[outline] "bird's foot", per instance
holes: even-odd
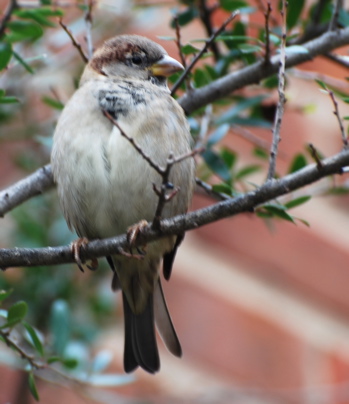
[[[132,226],[127,229],[127,239],[129,246],[131,254],[133,256],[132,249],[139,236],[142,232],[144,228],[149,224],[146,220],[142,220],[139,222]],[[140,247],[136,247],[137,253],[138,251],[139,256],[144,256],[146,253],[146,245]]]
[[[90,265],[84,264],[86,263],[81,260],[80,255],[81,248],[83,248],[88,244],[89,240],[85,237],[76,240],[71,243],[71,249],[75,262],[80,270],[84,273],[84,267],[86,267],[90,270],[94,271],[94,270],[98,269],[98,262],[97,258],[93,258]]]

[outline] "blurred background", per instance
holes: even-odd
[[[164,285],[168,303],[184,352],[182,360],[175,359],[160,345],[161,370],[155,377],[138,370],[131,377],[123,378],[123,327],[119,297],[110,291],[111,273],[105,264],[95,273],[81,273],[74,265],[45,268],[14,268],[0,274],[0,289],[14,290],[2,307],[24,299],[28,305],[28,321],[40,330],[51,351],[67,359],[65,371],[71,369],[72,375],[91,372],[102,362],[106,372],[120,377],[113,380],[112,387],[93,387],[47,375],[37,379],[37,388],[43,403],[235,403],[276,403],[341,404],[349,403],[349,229],[348,197],[345,193],[347,177],[329,178],[287,197],[312,196],[310,201],[292,210],[292,215],[308,223],[262,218],[253,213],[245,214],[188,232],[178,253],[171,282]],[[19,99],[19,104],[0,105],[0,188],[3,189],[49,162],[51,139],[60,110],[76,88],[84,63],[70,39],[54,18],[50,19],[56,26],[46,28],[43,36],[33,43],[18,43],[16,49],[36,72],[30,75],[18,62],[0,75],[0,87]],[[331,156],[342,148],[342,140],[330,97],[321,91],[314,79],[321,80],[345,93],[349,93],[348,69],[330,61],[323,56],[288,71],[286,94],[287,98],[277,170],[281,177],[288,172],[297,155],[312,163],[305,147],[311,142],[323,156]],[[141,34],[157,41],[175,58],[180,59],[175,42],[158,37],[176,37],[171,23],[174,14],[186,11],[199,1],[154,1],[98,0],[93,5],[92,39],[95,46],[111,36],[123,33]],[[223,111],[245,99],[264,94],[259,124],[251,124],[257,109],[246,109],[235,123],[231,123],[224,138],[219,145],[237,156],[235,170],[256,166],[236,187],[241,191],[264,181],[266,162],[255,150],[267,150],[271,142],[270,124],[277,99],[277,89],[254,85],[241,90],[222,104]],[[67,228],[58,206],[55,189],[27,202],[0,220],[0,247],[39,247],[67,244],[76,237]],[[22,364],[3,342],[0,346],[0,403],[24,404],[35,402],[29,393],[26,373],[16,368]],[[63,20],[85,49],[86,21],[86,1],[53,1],[64,13]],[[250,0],[251,10],[246,10],[231,29],[244,35],[257,35],[264,26],[265,1]],[[208,36],[199,18],[191,18],[181,29],[182,44]],[[301,32],[312,9],[320,2],[330,9],[333,2],[306,1],[300,17],[304,22],[291,28],[296,35]],[[219,27],[227,17],[234,2],[225,1],[225,9],[219,8],[212,15],[212,26]],[[194,134],[201,131],[204,118],[218,112],[207,109],[189,118]],[[200,158],[197,171],[203,178],[218,184],[216,173]],[[195,194],[192,210],[215,203],[213,199],[199,191]],[[238,57],[225,68],[232,71],[251,62],[259,55],[250,54],[249,58]],[[27,10],[40,6],[37,1],[18,1]],[[281,21],[276,2],[272,2],[274,23]],[[347,114],[347,104],[339,101],[339,110],[343,117]],[[4,13],[10,2],[0,0],[0,10]],[[212,55],[200,65],[216,63]],[[347,49],[340,49],[337,53],[347,56]],[[198,73],[195,85],[200,86]]]

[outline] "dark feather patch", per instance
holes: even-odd
[[[124,368],[127,373],[131,372],[139,366],[150,373],[154,373],[158,371],[160,367],[160,362],[156,339],[155,331],[153,305],[153,296],[150,295],[146,306],[143,312],[137,315],[133,313],[124,293],[123,294],[123,301],[125,324],[125,336],[124,359]]]
[[[163,272],[164,278],[168,281],[170,278],[172,270],[173,263],[176,255],[177,250],[184,238],[184,234],[180,234],[182,235],[178,235],[173,249],[168,253],[165,254],[163,258]]]

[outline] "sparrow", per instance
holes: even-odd
[[[136,142],[143,152],[159,167],[165,167],[170,155],[177,156],[189,155],[191,151],[189,127],[183,110],[171,96],[167,84],[167,77],[184,68],[179,62],[169,56],[162,46],[144,37],[133,35],[121,35],[109,39],[96,51],[84,70],[78,88],[66,105],[58,121],[54,135],[51,162],[61,207],[68,226],[76,232],[80,238],[101,239],[123,234],[146,220],[152,223],[160,197],[154,192],[154,186],[161,189],[162,177],[121,133],[120,129]],[[124,348],[124,370],[129,373],[139,367],[150,373],[158,372],[160,365],[155,326],[169,351],[177,357],[182,356],[182,349],[166,305],[160,279],[160,264],[162,259],[164,279],[169,279],[176,251],[184,235],[164,237],[147,245],[142,260],[132,257],[140,251],[131,246],[131,254],[114,255],[106,258],[115,274],[112,283],[113,290],[121,289],[123,305],[125,337]],[[194,159],[186,158],[172,166],[169,177],[168,187],[177,187],[181,190],[166,203],[161,216],[167,218],[187,212],[192,197],[194,182]],[[118,127],[106,116],[106,112],[117,122]]]

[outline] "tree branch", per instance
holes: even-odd
[[[5,14],[0,23],[0,38],[4,35],[6,27],[6,24],[10,19],[15,9],[18,8],[17,0],[11,0]]]
[[[279,99],[277,105],[272,133],[273,133],[272,142],[270,153],[268,174],[267,175],[267,180],[271,180],[274,178],[276,169],[276,162],[278,151],[278,147],[281,140],[281,136],[280,135],[282,120],[284,113],[284,105],[286,101],[285,94],[285,72],[286,54],[285,50],[286,46],[286,4],[284,0],[282,2],[282,9],[281,13],[282,17],[282,35],[280,47],[280,56],[278,78],[278,91]]]
[[[349,150],[345,149],[337,154],[322,161],[321,168],[314,164],[308,166],[296,172],[279,179],[267,182],[257,189],[235,198],[232,198],[198,210],[161,221],[160,229],[154,229],[151,224],[145,226],[135,243],[137,247],[165,236],[179,234],[225,218],[233,216],[243,212],[250,212],[257,206],[333,174],[341,174],[344,167],[349,165]],[[35,249],[25,248],[0,249],[0,267],[4,269],[9,267],[24,266],[50,265],[68,263],[73,263],[73,259],[70,246],[38,248]],[[125,234],[114,238],[90,241],[88,245],[81,249],[81,260],[86,260],[120,253],[121,249],[126,249],[129,244]]]
[[[27,177],[21,180],[4,190],[0,192],[0,217],[3,217],[7,213],[27,200],[44,192],[53,187],[54,184],[50,165],[46,165]]]
[[[200,59],[207,51],[211,45],[215,40],[225,29],[230,22],[238,15],[239,15],[239,10],[236,10],[230,15],[216,32],[206,41],[204,46],[194,58],[177,81],[173,86],[171,91],[171,95],[175,95],[174,94],[189,74],[195,65]]]
[[[194,90],[180,98],[179,102],[188,115],[205,105],[227,96],[231,93],[248,85],[257,83],[273,74],[278,72],[280,60],[280,56],[276,55],[271,58],[269,65],[265,65],[264,59],[256,63],[229,74],[224,77],[219,79],[208,85]],[[310,60],[319,55],[327,53],[339,47],[349,44],[349,27],[344,29],[327,32],[320,37],[305,43],[299,51],[290,49],[290,47],[285,48],[287,57],[286,64],[286,68],[288,68]]]

